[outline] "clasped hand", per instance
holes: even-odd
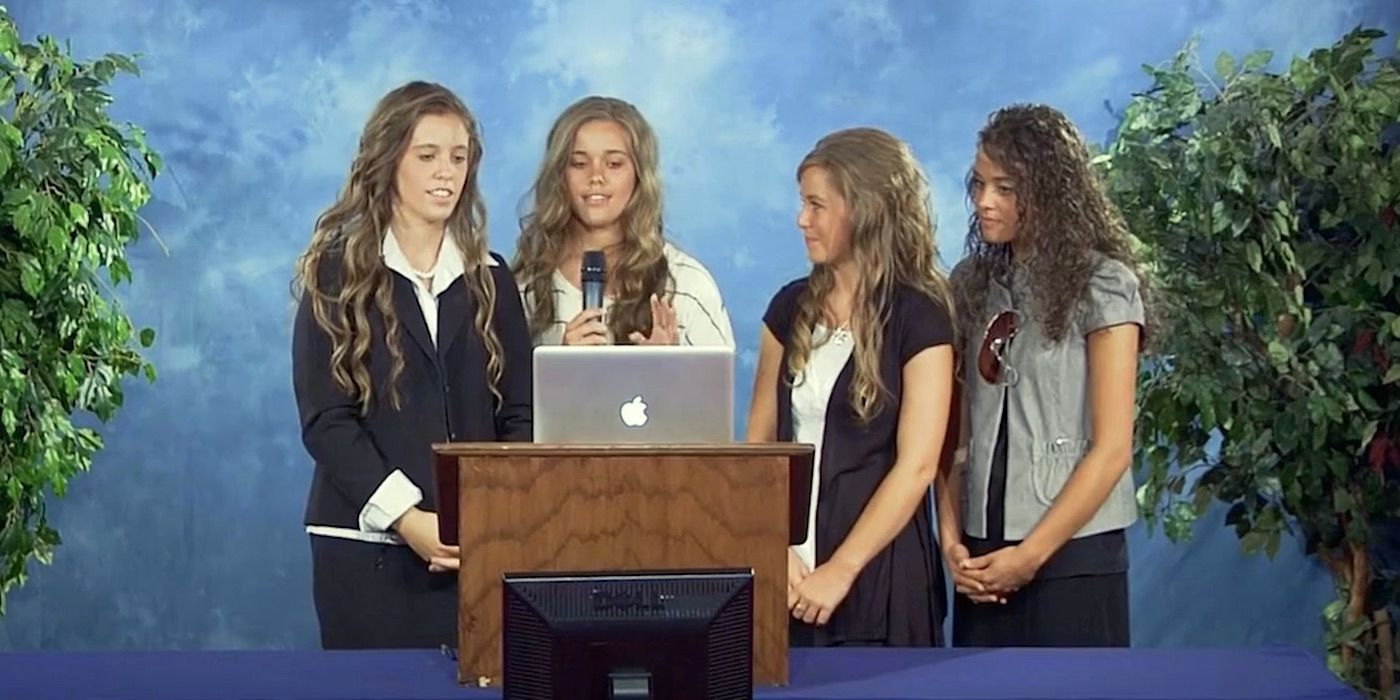
[[[460,567],[460,547],[441,544],[438,534],[438,515],[415,507],[405,513],[394,525],[394,529],[411,549],[428,564],[429,572],[457,571]]]
[[[825,625],[848,594],[855,577],[855,572],[837,563],[829,561],[810,571],[790,548],[789,553],[788,607],[792,617],[808,624]]]
[[[966,546],[959,542],[944,548],[945,561],[953,579],[956,591],[979,603],[992,602],[1006,604],[1008,594],[1015,593],[1033,580],[1039,568],[1036,557],[1018,545],[1008,546],[978,557],[972,557]]]

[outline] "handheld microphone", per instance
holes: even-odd
[[[605,287],[606,265],[603,250],[590,250],[583,253],[581,272],[581,281],[584,310],[603,308],[603,291]]]

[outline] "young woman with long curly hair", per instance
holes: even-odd
[[[478,186],[478,169],[483,151],[476,120],[457,96],[439,85],[413,81],[381,98],[366,123],[346,182],[335,202],[317,219],[310,243],[295,267],[300,302],[293,329],[293,380],[305,448],[316,463],[304,519],[311,543],[314,599],[324,648],[434,647],[455,644],[458,551],[440,542],[430,446],[438,441],[528,441],[532,437],[530,341],[515,282],[503,259],[487,250],[485,212]]]
[[[980,133],[967,191],[973,206],[965,257],[951,275],[964,341],[959,459],[939,476],[940,541],[955,585],[954,644],[961,646],[1118,646],[1130,644],[1125,529],[1138,517],[1130,466],[1138,355],[1150,329],[1150,290],[1138,270],[1124,223],[1091,166],[1091,155],[1081,135],[1063,114],[1045,105],[1016,105],[995,112]]]

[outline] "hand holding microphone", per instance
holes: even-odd
[[[604,305],[604,291],[606,284],[606,260],[604,254],[601,250],[588,250],[583,253],[580,274],[584,310],[597,309],[601,310]]]
[[[606,327],[602,321],[603,313],[601,309],[584,309],[566,325],[562,341],[562,345],[604,345],[608,344]]]
[[[563,345],[608,345],[607,329],[603,321],[603,301],[606,282],[606,264],[603,252],[598,250],[584,251],[582,262],[580,279],[583,298],[583,310],[566,325],[562,341]]]

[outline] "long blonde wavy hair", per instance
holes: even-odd
[[[577,223],[570,200],[565,174],[578,130],[585,124],[597,120],[611,121],[621,126],[627,135],[636,178],[633,194],[623,211],[621,224],[623,238],[618,255],[608,255],[607,291],[616,299],[608,314],[607,324],[617,342],[625,342],[633,330],[649,336],[651,331],[650,297],[654,294],[664,298],[671,276],[664,254],[661,187],[657,141],[650,126],[634,106],[614,97],[588,96],[569,106],[556,120],[547,137],[545,155],[529,194],[533,206],[520,220],[521,232],[512,266],[514,274],[533,302],[528,314],[531,333],[534,338],[555,322],[556,309],[551,276],[568,253],[567,242]]]
[[[808,168],[822,167],[848,207],[852,232],[852,250],[859,277],[849,322],[854,340],[854,375],[848,401],[859,422],[866,423],[881,412],[889,393],[881,378],[879,360],[896,287],[903,284],[928,296],[953,316],[952,301],[948,280],[938,264],[928,181],[908,146],[887,132],[872,128],[856,128],[833,132],[820,140],[797,168],[798,181]],[[800,383],[813,347],[813,329],[818,322],[833,323],[827,316],[826,301],[835,284],[834,269],[820,263],[813,267],[806,287],[800,295],[790,338],[791,350],[787,370],[794,383]]]
[[[391,363],[387,387],[390,405],[397,411],[402,405],[398,386],[405,364],[400,339],[400,322],[394,311],[392,274],[381,260],[382,238],[391,222],[398,195],[395,188],[397,167],[410,146],[412,134],[420,119],[427,115],[451,115],[462,119],[469,134],[467,179],[461,196],[445,227],[462,253],[466,271],[464,279],[477,302],[474,323],[486,346],[489,389],[499,400],[498,384],[503,370],[503,351],[492,325],[496,289],[488,263],[485,208],[478,186],[478,171],[483,152],[478,124],[463,102],[449,90],[437,84],[417,81],[400,86],[381,98],[366,123],[346,181],[334,203],[317,218],[309,246],[297,261],[294,288],[298,295],[309,295],[313,317],[332,340],[331,371],[337,387],[356,399],[363,413],[368,413],[376,397],[367,364],[374,337],[370,316],[371,306],[383,318],[386,343]]]

